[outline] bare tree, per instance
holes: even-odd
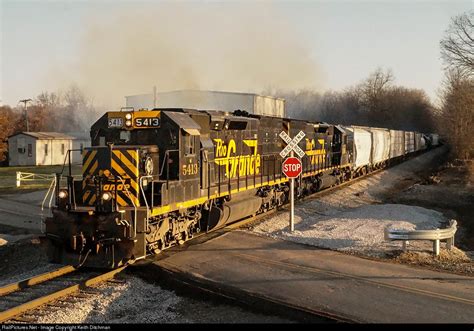
[[[455,17],[453,18],[444,38],[440,41],[441,51],[441,56],[448,68],[452,69],[455,68],[464,75],[473,76],[474,74],[474,10]]]
[[[474,157],[474,140],[472,136],[474,124],[474,78],[467,78],[461,70],[452,70],[447,73],[442,93],[442,98],[443,102],[438,123],[439,130],[451,145],[453,156],[462,159],[468,159]]]
[[[382,68],[377,68],[377,70],[371,74],[363,83],[358,86],[362,95],[362,100],[363,104],[370,113],[378,112],[386,110],[383,106],[383,101],[386,92],[391,85],[394,80],[393,72],[389,68],[384,72]]]

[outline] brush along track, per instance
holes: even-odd
[[[28,279],[10,284],[0,288],[0,322],[11,320],[17,316],[48,303],[105,281],[110,279],[123,270],[125,266],[107,272],[79,270],[71,266],[65,266],[50,272],[35,276]]]

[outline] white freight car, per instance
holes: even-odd
[[[420,151],[422,148],[422,134],[417,132],[415,132],[415,137],[414,135],[415,141],[415,151]]]
[[[405,133],[404,131],[396,130],[390,130],[390,159],[396,158],[401,156],[405,154]]]
[[[367,130],[371,132],[372,136],[372,155],[371,162],[374,167],[381,166],[385,161],[389,159],[390,155],[390,132],[388,129],[376,128],[367,128]]]
[[[415,133],[413,132],[405,131],[405,154],[407,154],[411,153],[415,151]]]
[[[353,160],[354,167],[356,171],[362,170],[366,167],[370,166],[371,162],[372,138],[372,133],[366,129],[368,128],[356,127],[343,127],[353,135],[354,150],[353,151],[354,155]]]

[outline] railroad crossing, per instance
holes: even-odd
[[[306,154],[297,144],[304,138],[305,134],[302,130],[292,139],[290,137],[285,131],[282,131],[279,136],[284,140],[287,145],[280,153],[280,157],[284,158],[290,153],[291,156],[285,160],[282,164],[282,171],[285,176],[290,179],[290,218],[289,223],[291,233],[294,231],[294,193],[295,189],[294,180],[301,175],[302,169],[302,165],[301,160],[293,156],[293,152],[297,154],[301,158]]]

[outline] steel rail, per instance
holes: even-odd
[[[0,297],[1,297],[6,295],[44,282],[72,272],[78,270],[72,266],[64,266],[64,267],[38,275],[16,282],[0,287]]]
[[[8,320],[23,313],[36,308],[42,305],[60,298],[66,296],[93,285],[97,284],[114,277],[118,273],[125,269],[126,265],[98,276],[95,276],[79,283],[54,292],[48,294],[32,300],[2,312],[0,312],[0,323]]]

